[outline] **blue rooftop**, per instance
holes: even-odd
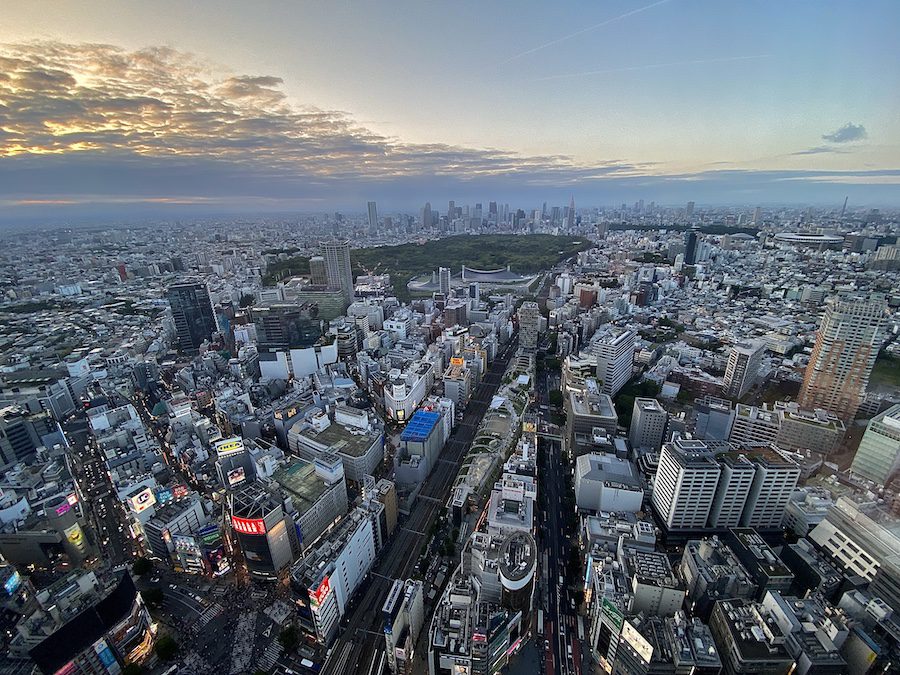
[[[441,415],[437,412],[420,410],[415,412],[401,435],[401,441],[421,442],[426,440],[440,419]]]

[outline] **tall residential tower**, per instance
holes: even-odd
[[[800,407],[813,410],[821,408],[848,422],[853,420],[864,396],[869,377],[877,357],[886,324],[886,297],[882,294],[857,294],[843,293],[829,299],[817,335],[798,400]]]

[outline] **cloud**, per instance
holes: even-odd
[[[345,112],[294,102],[283,93],[281,77],[218,72],[189,53],[158,47],[129,51],[111,45],[41,42],[0,46],[0,205],[0,218],[12,219],[23,209],[63,209],[70,215],[82,204],[85,213],[131,213],[131,208],[217,207],[224,211],[254,212],[329,206],[347,209],[373,198],[404,207],[443,195],[480,202],[485,197],[531,202],[535,193],[567,203],[571,193],[582,203],[617,203],[627,198],[726,200],[786,195],[790,179],[806,194],[843,178],[809,173],[769,173],[718,171],[661,176],[659,166],[616,159],[582,163],[562,154],[526,155],[495,148],[471,148],[438,143],[411,143],[371,131]],[[863,183],[876,174],[863,172],[849,179]]]
[[[791,156],[816,155],[819,154],[845,154],[849,151],[838,147],[828,146],[817,146],[807,149],[791,153]]]
[[[821,135],[823,140],[834,143],[843,143],[854,142],[866,139],[867,135],[865,127],[861,124],[854,124],[850,122],[830,133]]]

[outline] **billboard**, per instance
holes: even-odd
[[[218,525],[212,524],[199,529],[196,536],[204,546],[217,546],[221,544],[221,536]]]
[[[461,366],[465,364],[465,359],[461,357],[452,357],[450,360],[450,364],[454,366]]]
[[[238,467],[228,472],[227,476],[228,486],[232,487],[245,481],[245,471],[243,467]]]
[[[84,540],[84,535],[80,526],[77,522],[63,531],[63,532],[67,540],[77,549],[81,552],[86,551],[86,544]]]
[[[167,488],[163,488],[156,492],[156,499],[158,503],[166,503],[174,499],[174,494],[172,490]]]
[[[131,508],[134,513],[140,513],[154,505],[156,502],[156,498],[151,488],[145,488],[135,495],[129,498]]]
[[[630,622],[625,621],[622,630],[622,637],[638,654],[645,663],[649,664],[652,658],[653,652],[653,647]]]
[[[221,458],[236,454],[244,451],[244,445],[241,437],[233,437],[217,441],[213,446],[218,457]]]
[[[622,630],[623,620],[623,614],[614,604],[607,599],[603,598],[601,606],[602,611],[612,622],[618,630]]]
[[[187,495],[189,491],[188,487],[182,484],[178,484],[180,485],[175,485],[172,489],[173,494],[176,499],[179,499]]]
[[[70,505],[73,506],[79,502],[78,498],[76,493],[72,493],[67,496],[67,500]]]
[[[62,502],[62,503],[55,507],[54,511],[57,516],[61,516],[67,514],[71,509],[71,504],[67,501]]]
[[[19,589],[21,585],[21,576],[17,570],[13,570],[13,571],[4,583],[4,591],[9,595],[11,595]]]
[[[327,596],[330,591],[330,578],[326,575],[315,591],[309,589],[308,591],[312,607],[318,607]]]
[[[244,534],[257,535],[262,535],[266,534],[266,530],[265,521],[262,519],[248,519],[232,516],[232,528],[236,531]]]

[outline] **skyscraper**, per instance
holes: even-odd
[[[566,225],[569,230],[573,229],[575,224],[575,209],[574,194],[571,198],[567,216],[567,221]]]
[[[212,333],[218,330],[212,305],[206,283],[184,283],[170,286],[166,293],[166,298],[170,304],[176,331],[176,345],[179,350],[186,353],[196,353],[202,343],[211,339]]]
[[[731,349],[724,378],[725,390],[725,395],[739,400],[752,386],[756,379],[765,349],[765,344],[761,341],[750,341],[734,344]]]
[[[691,219],[693,215],[695,204],[693,201],[688,201],[686,207],[685,212],[685,216],[687,219]]]
[[[541,317],[539,307],[536,302],[527,301],[522,303],[518,311],[518,319],[520,334],[520,346],[526,349],[535,349],[537,346],[540,327],[540,321]]]
[[[688,265],[692,265],[696,264],[697,257],[698,235],[698,231],[693,229],[688,231],[685,237],[685,246],[684,263]]]
[[[450,286],[451,272],[450,268],[444,267],[439,267],[439,278],[440,292],[445,296],[443,297],[448,298],[450,294]]]
[[[370,201],[367,203],[368,209],[368,221],[370,233],[374,233],[377,229],[378,221],[376,203],[375,201]]]
[[[322,252],[325,262],[328,286],[333,289],[343,291],[347,303],[352,302],[354,295],[354,288],[350,257],[350,245],[348,239],[339,241],[327,242],[322,244]]]
[[[426,203],[421,212],[421,228],[426,229],[430,228],[432,224],[432,211],[431,207],[430,202],[426,202]]]
[[[807,409],[822,408],[846,422],[852,421],[864,396],[866,387],[879,350],[886,324],[886,297],[882,294],[841,293],[828,299],[798,399],[800,406]]]

